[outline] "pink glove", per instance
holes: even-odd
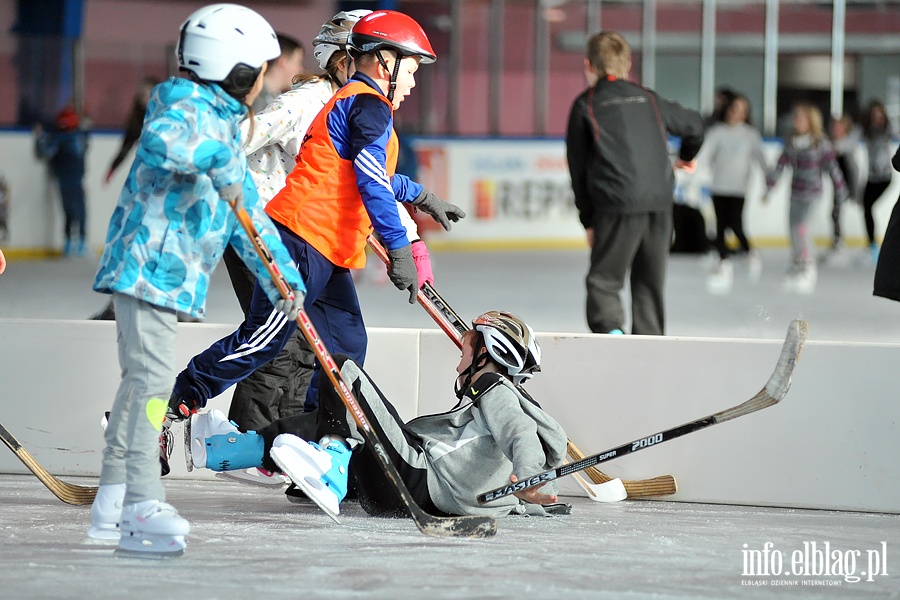
[[[420,286],[426,282],[433,285],[434,279],[429,253],[425,244],[422,240],[418,240],[412,243],[411,248]]]

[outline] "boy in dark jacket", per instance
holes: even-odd
[[[586,279],[588,324],[594,333],[623,334],[625,315],[619,295],[630,269],[633,334],[660,335],[664,333],[664,288],[668,250],[671,242],[674,175],[668,152],[668,134],[682,137],[676,168],[693,168],[693,160],[703,142],[704,122],[699,114],[627,80],[631,65],[630,49],[621,34],[606,31],[589,38],[585,61],[585,71],[590,87],[575,100],[570,112],[566,137],[568,162],[577,209],[591,249],[591,265]]]

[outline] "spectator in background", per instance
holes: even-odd
[[[281,49],[281,54],[276,58],[268,62],[268,66],[265,75],[263,89],[252,105],[253,113],[260,112],[268,106],[275,98],[291,89],[293,78],[303,71],[303,61],[305,50],[301,42],[290,36],[278,32],[276,36]]]
[[[122,164],[132,148],[140,137],[146,110],[153,87],[160,83],[160,80],[154,77],[147,77],[142,79],[135,94],[124,128],[124,136],[119,151],[113,160],[105,177],[105,183],[109,183],[116,169]]]
[[[1,274],[5,271],[7,263],[4,255],[1,249],[0,251],[0,274]]]
[[[878,259],[874,279],[874,286],[873,295],[893,300],[900,301],[900,253],[900,207],[900,201],[894,205],[885,233]],[[900,171],[900,147],[894,153],[891,163],[894,170]]]
[[[860,134],[851,117],[847,112],[832,121],[830,131],[837,162],[846,183],[848,199],[854,199],[858,188],[858,167],[855,155],[856,149],[860,142]],[[831,247],[821,257],[821,262],[834,264],[843,254],[844,246],[842,235],[840,219],[842,204],[835,194],[833,201],[831,216],[833,231]]]
[[[891,161],[892,147],[890,125],[883,102],[875,100],[870,103],[862,119],[862,126],[863,138],[868,154],[868,171],[866,184],[862,196],[862,201],[866,230],[872,262],[877,264],[879,249],[875,236],[875,226],[873,212],[874,205],[885,192],[890,184],[892,176]]]
[[[744,231],[743,210],[754,164],[758,165],[764,175],[767,169],[761,135],[750,123],[750,105],[746,97],[736,94],[726,108],[724,121],[714,125],[709,129],[700,154],[701,160],[708,161],[712,177],[710,188],[716,217],[717,238],[715,243],[720,260],[715,271],[707,281],[707,290],[711,293],[728,293],[732,288],[733,266],[729,258],[731,252],[726,244],[726,231],[730,228],[740,243],[739,253],[747,258],[751,279],[758,279],[761,267],[759,255],[752,249]]]
[[[809,228],[813,208],[822,197],[822,176],[827,173],[833,181],[835,195],[840,203],[846,198],[847,188],[837,163],[833,147],[825,135],[822,116],[818,108],[808,103],[798,103],[793,110],[792,134],[786,139],[783,151],[774,170],[767,177],[767,186],[770,191],[777,182],[784,168],[789,165],[792,169],[789,218],[792,263],[784,282],[784,291],[808,295],[814,291],[817,280],[817,271],[813,256],[813,241]]]
[[[39,158],[48,160],[52,174],[58,182],[64,213],[64,256],[74,255],[83,256],[86,250],[86,204],[83,183],[85,171],[85,160],[88,143],[88,133],[80,128],[80,118],[73,108],[67,106],[57,114],[52,131],[44,132],[39,125],[35,127],[36,142],[35,149]]]
[[[674,175],[668,152],[667,135],[682,137],[676,168],[693,168],[693,160],[703,142],[704,124],[701,115],[627,80],[631,65],[631,50],[621,34],[605,30],[588,39],[584,66],[589,88],[575,99],[569,115],[566,138],[568,164],[579,218],[585,229],[590,250],[590,267],[586,278],[587,296],[586,314],[590,330],[596,333],[622,334],[625,326],[625,315],[620,296],[626,275],[630,272],[632,307],[632,334],[663,335],[665,322],[664,289],[668,253],[673,231],[673,211]]]
[[[715,91],[713,112],[705,118],[705,124],[708,128],[717,123],[721,123],[725,121],[726,112],[727,108],[736,97],[738,95],[733,90],[727,87],[722,87]]]

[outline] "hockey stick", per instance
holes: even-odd
[[[675,478],[671,475],[663,475],[652,478],[640,480],[622,480],[628,498],[644,498],[671,495],[677,492],[677,484]],[[596,484],[605,484],[613,479],[595,467],[588,467],[585,471],[589,478]],[[569,457],[573,460],[578,461],[584,459],[586,455],[569,439],[567,448]]]
[[[417,295],[418,302],[439,326],[460,349],[462,344],[462,335],[471,328],[437,292],[432,285],[426,282],[421,287]],[[622,481],[628,497],[632,498],[668,495],[674,494],[677,490],[675,479],[670,475],[664,475],[652,479],[632,481],[626,480]],[[598,501],[616,501],[622,499],[619,491],[611,489],[602,489],[598,486],[617,481],[594,467],[590,467],[585,471],[595,485],[593,486],[579,477],[575,479],[588,492],[590,499]],[[373,252],[387,265],[391,262],[384,246],[371,234],[366,240]],[[576,461],[584,457],[570,439],[568,445],[568,454]],[[610,488],[619,488],[614,482]]]
[[[420,531],[424,534],[436,537],[450,537],[483,538],[495,535],[497,528],[495,519],[485,516],[440,517],[428,514],[418,506],[389,457],[377,433],[372,427],[346,383],[342,378],[336,364],[317,333],[306,311],[301,308],[297,317],[298,326],[314,351],[320,365],[347,409],[352,415],[367,444],[379,460],[385,475],[395,487],[410,516]],[[248,214],[238,200],[228,202],[283,298],[292,300],[293,292],[282,274]]]
[[[72,484],[64,482],[54,476],[44,469],[7,429],[0,423],[0,437],[19,459],[55,496],[65,503],[73,505],[84,505],[91,504],[97,492],[97,487]]]
[[[785,395],[790,387],[793,369],[799,357],[809,327],[805,321],[797,319],[790,323],[785,341],[775,370],[761,391],[750,399],[738,405],[701,419],[661,432],[644,437],[615,448],[596,454],[562,467],[544,472],[515,483],[477,495],[477,502],[483,504],[579,471],[591,466],[629,454],[702,429],[758,411],[778,403]]]

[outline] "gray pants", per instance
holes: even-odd
[[[176,374],[175,353],[177,318],[175,311],[161,308],[122,294],[115,294],[113,299],[116,317],[118,350],[122,379],[114,401],[105,435],[106,446],[104,450],[100,484],[126,484],[125,503],[134,503],[152,499],[165,500],[165,493],[160,477],[159,454],[159,439],[163,421]]]
[[[813,200],[797,200],[791,199],[789,207],[789,220],[792,264],[796,266],[806,266],[812,264],[814,252],[813,242],[809,224],[812,211],[817,202]]]
[[[593,333],[607,333],[614,329],[624,329],[625,315],[620,296],[627,275],[630,270],[630,279],[632,306],[632,333],[643,335],[663,335],[665,326],[664,289],[668,255],[672,237],[672,212],[667,212],[622,215],[610,214],[598,215],[594,222],[594,244],[591,250],[591,263],[586,279],[587,297],[586,310],[588,325]]]

